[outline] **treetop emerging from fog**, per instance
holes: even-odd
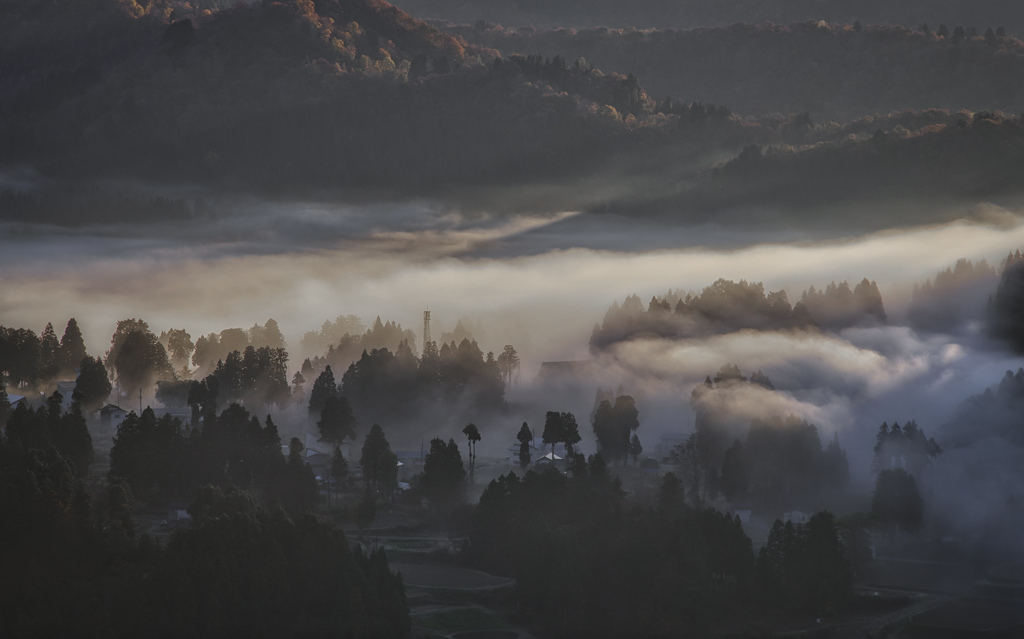
[[[664,296],[652,298],[646,309],[638,296],[632,295],[626,298],[621,306],[614,301],[601,325],[595,326],[590,343],[592,352],[641,334],[653,334],[663,337],[694,337],[732,332],[744,329],[773,330],[796,328],[817,328],[835,330],[858,324],[876,325],[885,323],[887,319],[881,295],[876,282],[865,279],[852,288],[848,282],[832,283],[819,291],[812,286],[803,293],[800,301],[792,306],[784,290],[766,293],[762,283],[720,279],[696,295],[670,291]]]

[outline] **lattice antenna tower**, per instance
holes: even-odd
[[[430,325],[430,311],[426,310],[423,315],[424,323],[423,333],[424,349],[428,343],[431,342]]]

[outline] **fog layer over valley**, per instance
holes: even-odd
[[[325,355],[325,344],[309,349],[300,337],[338,315],[355,315],[367,329],[377,316],[412,331],[414,354],[422,351],[422,310],[432,310],[434,340],[464,319],[485,354],[513,343],[520,355],[522,384],[508,389],[513,411],[532,421],[555,407],[589,415],[595,389],[623,386],[638,398],[646,440],[692,431],[689,389],[728,362],[747,373],[766,371],[778,390],[765,397],[739,395],[727,401],[741,430],[759,416],[796,414],[816,424],[825,438],[838,431],[852,456],[854,481],[867,482],[868,457],[876,421],[913,418],[933,426],[943,422],[961,399],[985,389],[1018,361],[986,336],[984,305],[996,282],[969,287],[974,296],[968,305],[937,288],[929,315],[947,298],[961,315],[943,327],[908,325],[914,288],[963,257],[998,264],[1009,247],[1024,244],[1024,229],[1010,212],[982,215],[968,211],[960,222],[857,236],[815,238],[806,231],[785,228],[734,233],[712,225],[686,228],[655,222],[637,224],[613,215],[566,213],[540,216],[469,213],[426,202],[348,206],[254,202],[250,206],[182,226],[140,227],[117,225],[64,229],[39,225],[7,224],[0,265],[5,277],[0,317],[6,326],[42,327],[48,320],[60,324],[72,309],[93,352],[104,350],[115,322],[126,317],[144,317],[154,331],[183,327],[195,337],[276,319],[292,354],[288,369],[297,369],[303,358]],[[884,301],[888,321],[836,326],[771,325],[744,321],[691,335],[642,333],[595,350],[588,337],[611,303],[635,294],[645,313],[651,296],[698,294],[718,279],[763,282],[765,291],[784,290],[793,304],[809,286],[824,290],[830,282],[874,280]],[[565,396],[534,380],[544,361],[593,359],[595,363]],[[505,444],[491,438],[481,449],[499,453]],[[754,311],[738,308],[739,318]]]
[[[912,287],[964,257],[997,264],[1009,248],[1024,244],[1024,228],[1004,209],[996,215],[962,211],[963,221],[867,235],[816,238],[811,232],[794,228],[733,230],[712,224],[688,228],[654,221],[640,224],[618,216],[574,213],[505,216],[450,210],[421,201],[407,204],[359,206],[255,204],[240,214],[171,225],[146,226],[116,225],[72,229],[28,224],[5,224],[0,263],[5,283],[0,309],[5,325],[35,326],[75,309],[89,343],[106,342],[113,322],[126,316],[143,316],[155,327],[187,325],[194,334],[218,331],[229,325],[247,326],[270,317],[277,319],[290,342],[339,314],[355,314],[368,324],[377,315],[415,329],[428,306],[437,320],[450,325],[466,315],[483,321],[499,342],[501,333],[537,344],[526,349],[529,361],[575,358],[585,353],[587,336],[611,301],[635,293],[645,300],[671,289],[697,292],[717,279],[760,281],[770,290],[786,288],[795,302],[802,290],[836,281],[877,280],[891,315],[899,319],[909,305]]]

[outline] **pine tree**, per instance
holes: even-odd
[[[39,378],[43,380],[53,380],[58,376],[61,371],[62,365],[62,356],[59,342],[53,328],[52,323],[47,323],[45,328],[40,336]]]
[[[574,446],[581,441],[577,421],[573,413],[564,411],[561,415],[563,434],[563,441],[566,447],[567,458],[571,460],[574,456]]]
[[[337,397],[339,394],[339,389],[337,384],[331,367],[328,365],[315,381],[310,393],[309,408],[310,415],[319,415],[326,404],[329,397]]]
[[[553,411],[547,411],[544,427],[542,434],[542,442],[551,446],[552,453],[554,453],[554,447],[556,443],[564,442],[565,438],[564,428],[561,414]]]
[[[328,485],[328,496],[329,500],[334,490],[334,485],[340,483],[344,483],[349,473],[348,464],[339,446],[335,446],[333,453],[330,469],[330,477]]]
[[[889,434],[889,427],[887,423],[883,422],[876,435],[876,443],[874,447],[874,455],[872,463],[872,473],[876,473],[887,467],[889,463],[886,457],[886,444]]]
[[[71,318],[68,322],[60,342],[61,362],[61,369],[62,376],[73,374],[77,368],[81,366],[83,360],[87,354],[82,334],[75,318]]]
[[[361,452],[360,463],[367,486],[376,490],[381,489],[385,495],[390,495],[397,486],[397,456],[392,452],[383,430],[379,424],[373,424],[364,442]]]
[[[464,427],[462,431],[467,437],[468,443],[468,449],[470,468],[470,483],[473,482],[474,475],[476,454],[475,453],[476,443],[480,441],[481,437],[478,429],[476,425],[471,423]]]
[[[643,447],[638,436],[635,432],[630,441],[628,452],[633,459],[635,466],[637,463],[638,457],[643,451]]]

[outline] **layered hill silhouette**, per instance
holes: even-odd
[[[785,25],[741,23],[719,28],[642,30],[601,28],[542,30],[504,27],[481,22],[473,26],[445,25],[446,30],[471,42],[510,54],[536,53],[548,56],[558,54],[571,59],[582,57],[603,70],[637,74],[653,96],[726,104],[740,113],[755,115],[808,112],[816,121],[843,121],[874,114],[931,108],[983,110],[1019,113],[1024,110],[1024,94],[1019,89],[1024,79],[1024,43],[998,28],[973,29],[956,23],[908,27],[830,24],[816,20]]]
[[[494,51],[466,44],[379,0],[296,0],[242,4],[216,11],[167,4],[142,8],[131,0],[90,0],[86,2],[21,0],[2,7],[0,83],[9,89],[0,94],[0,162],[28,164],[54,175],[81,177],[116,174],[155,180],[214,180],[267,185],[426,185],[522,174],[539,174],[571,159],[598,157],[619,143],[615,137],[627,129],[623,118],[632,113],[642,117],[650,101],[635,78],[570,65],[561,59],[499,58]]]
[[[889,0],[688,0],[684,2],[673,0],[638,0],[628,3],[605,0],[398,0],[398,6],[420,17],[472,23],[481,20],[517,27],[530,26],[541,28],[575,27],[644,28],[690,28],[723,26],[740,22],[755,23],[772,22],[785,24],[810,20],[837,23],[887,24],[915,27],[923,23],[972,26],[984,31],[987,26],[1003,26],[1013,35],[1024,35],[1024,17],[1017,4],[1009,0],[908,0],[897,2]]]
[[[628,214],[666,213],[697,221],[748,205],[782,209],[892,197],[985,197],[1017,194],[1023,185],[1024,147],[1019,118],[995,111],[933,109],[864,116],[843,124],[815,119],[805,112],[755,115],[701,99],[703,89],[679,86],[678,95],[653,99],[636,74],[605,72],[573,53],[545,55],[496,50],[492,45],[517,40],[511,32],[446,33],[382,0],[267,0],[221,8],[215,3],[119,0],[13,0],[0,5],[0,168],[31,167],[61,186],[38,190],[0,189],[0,218],[62,222],[179,219],[197,214],[201,207],[169,198],[135,198],[92,191],[97,178],[133,179],[152,184],[193,184],[291,194],[337,189],[398,197],[440,194],[505,185],[555,184],[571,193],[558,204]],[[697,51],[725,51],[716,39],[830,52],[832,65],[843,66],[849,42],[859,42],[880,64],[893,53],[886,32],[905,46],[975,53],[983,60],[1003,60],[1012,77],[1022,44],[1006,36],[964,38],[955,46],[942,37],[895,31],[805,27],[789,29],[737,28],[672,36]],[[624,61],[646,49],[616,49],[617,43],[652,40],[662,36],[592,33]],[[587,34],[553,33],[521,40],[523,52],[534,42],[571,49]],[[615,194],[608,197],[572,191],[574,179],[600,180]],[[783,99],[786,89],[760,86],[744,98],[746,104]],[[978,104],[1004,99],[978,89]],[[755,57],[759,44],[734,58]]]

